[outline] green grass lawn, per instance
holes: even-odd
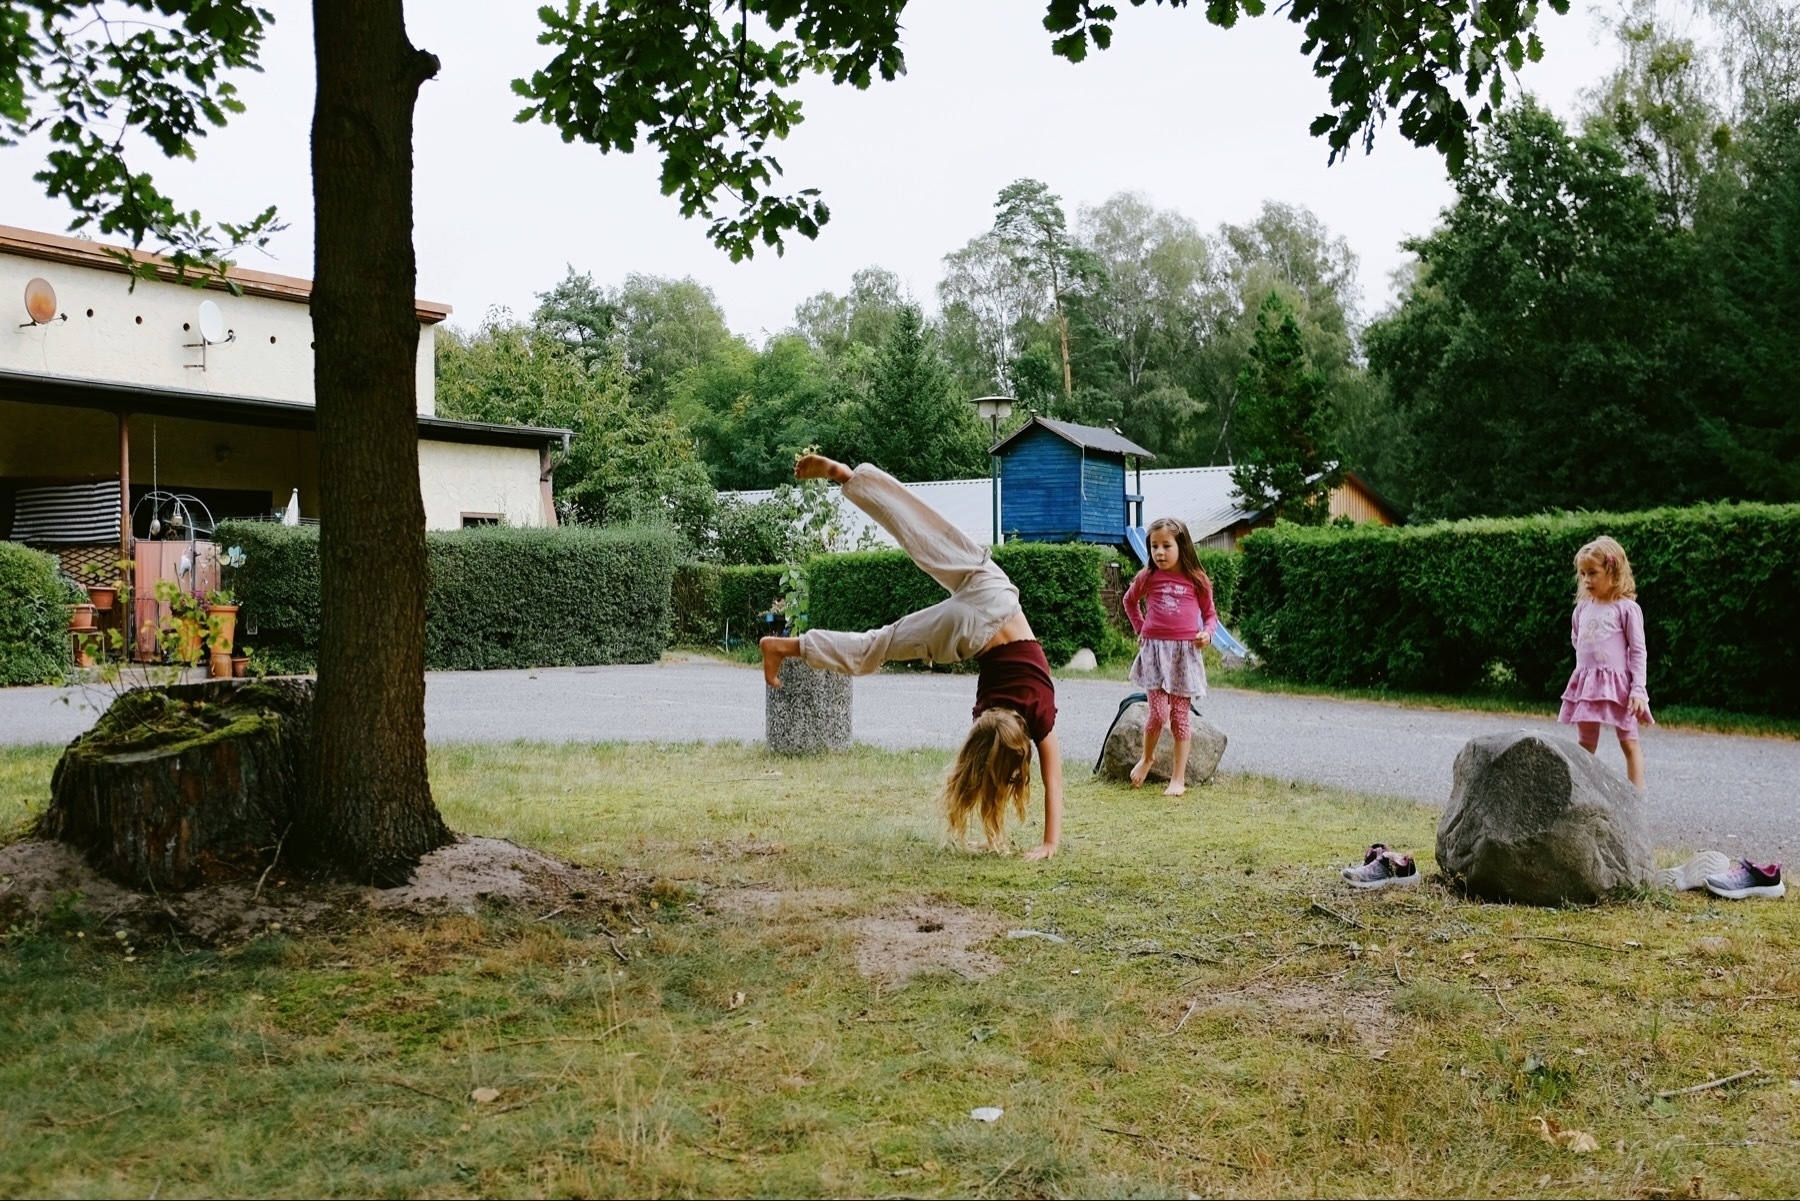
[[[1421,805],[1232,777],[1173,801],[1073,777],[1064,853],[1043,866],[943,847],[931,801],[946,755],[871,751],[797,762],[747,748],[513,746],[435,749],[433,786],[451,824],[655,883],[605,921],[509,909],[353,922],[333,932],[264,935],[223,950],[155,946],[88,916],[15,927],[0,950],[0,1195],[1207,1195],[1789,1196],[1800,1190],[1797,934],[1784,903],[1719,903],[1693,894],[1555,911],[1464,903],[1434,884],[1370,895],[1343,889],[1335,871],[1375,838],[1428,853],[1436,818]],[[870,918],[904,931],[933,917],[990,933],[969,950],[995,973],[926,972],[899,989],[858,973],[859,942]],[[44,798],[55,749],[0,752],[0,829],[17,836]],[[1599,1150],[1580,1155],[1540,1138],[1534,1118],[1592,1134]],[[1755,1068],[1762,1074],[1721,1089],[1658,1101],[1654,1094]],[[1005,1110],[992,1125],[969,1119],[978,1105]],[[1015,928],[1066,939],[1005,938]]]

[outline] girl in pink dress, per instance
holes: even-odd
[[[1641,791],[1646,787],[1639,738],[1639,720],[1654,724],[1646,693],[1646,652],[1643,614],[1637,603],[1635,581],[1622,546],[1610,537],[1599,537],[1581,548],[1576,555],[1577,597],[1571,624],[1571,637],[1576,653],[1576,667],[1564,692],[1558,721],[1577,726],[1581,746],[1593,754],[1597,749],[1602,724],[1615,728],[1631,782]]]
[[[1148,526],[1147,539],[1151,562],[1134,579],[1123,599],[1126,614],[1139,637],[1140,647],[1129,677],[1146,692],[1150,708],[1145,723],[1142,757],[1129,774],[1134,787],[1141,787],[1149,772],[1163,725],[1172,725],[1175,741],[1170,781],[1164,796],[1184,795],[1186,765],[1191,744],[1190,699],[1205,694],[1206,679],[1201,649],[1209,643],[1218,625],[1210,579],[1201,567],[1185,523],[1162,517]]]

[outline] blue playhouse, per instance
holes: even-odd
[[[1148,561],[1143,525],[1141,488],[1127,488],[1128,457],[1137,471],[1155,455],[1114,430],[1057,421],[1034,415],[1026,424],[990,448],[1000,462],[1002,529],[1005,538],[1041,542],[1085,542],[1126,548],[1141,566]]]

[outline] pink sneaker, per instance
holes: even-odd
[[[1341,871],[1342,878],[1355,887],[1361,889],[1374,889],[1392,886],[1407,886],[1417,884],[1421,878],[1411,855],[1394,852],[1382,844],[1374,844],[1366,854],[1362,867],[1346,867]]]
[[[1740,860],[1725,872],[1706,878],[1706,888],[1713,894],[1725,899],[1780,898],[1785,894],[1781,863],[1757,864],[1746,858]]]

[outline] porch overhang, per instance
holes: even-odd
[[[165,416],[283,429],[314,430],[317,416],[312,405],[269,399],[0,370],[0,399],[53,406],[102,410],[120,414]],[[420,414],[416,420],[420,440],[499,446],[526,447],[542,450],[567,446],[573,431],[557,428],[466,421]]]

